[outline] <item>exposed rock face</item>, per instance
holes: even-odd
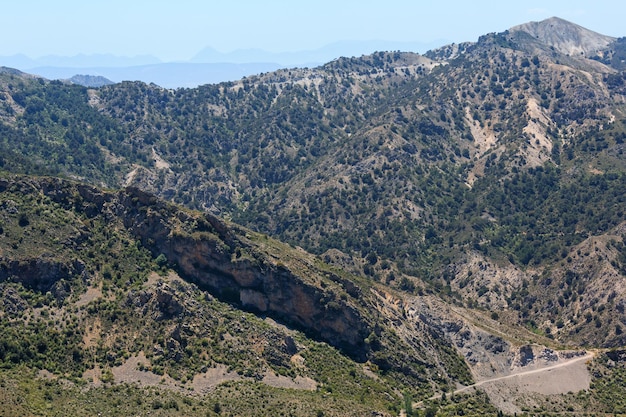
[[[517,352],[515,347],[500,336],[492,334],[477,326],[472,325],[460,315],[435,298],[424,298],[420,300],[410,300],[405,307],[410,321],[417,321],[428,324],[431,328],[436,329],[446,338],[452,341],[457,351],[462,355],[469,366],[475,379],[479,380],[509,373],[513,359]]]
[[[163,253],[170,263],[176,265],[181,273],[195,283],[216,293],[222,298],[250,310],[271,315],[318,334],[321,338],[363,360],[367,350],[364,340],[371,331],[371,327],[357,309],[334,294],[305,281],[298,275],[280,263],[276,264],[254,249],[250,242],[232,232],[224,223],[209,214],[196,217],[179,212],[175,222],[165,203],[159,202],[152,196],[130,187],[120,195],[121,205],[115,208],[125,210],[125,224],[155,255]],[[237,258],[237,249],[246,248],[253,254],[253,258]],[[181,230],[181,225],[196,225],[186,230]]]
[[[65,285],[60,281],[79,276],[84,276],[85,272],[85,268],[83,263],[79,261],[71,261],[63,262],[56,259],[51,255],[49,256],[42,256],[33,259],[13,260],[4,260],[0,258],[0,283],[9,280],[22,283],[26,287],[41,292],[52,291],[55,296],[59,299],[64,299],[69,293]]]
[[[156,301],[158,309],[162,313],[163,317],[171,317],[180,315],[184,310],[184,308],[177,296],[175,292],[170,288],[166,286],[160,286],[156,292]]]
[[[450,344],[448,334],[440,330],[433,321],[424,319],[430,306],[424,306],[423,320],[414,321],[406,320],[402,297],[369,286],[324,266],[318,259],[300,249],[292,248],[205,214],[183,210],[137,189],[130,188],[114,193],[57,179],[43,178],[34,179],[17,177],[7,181],[0,180],[0,188],[27,189],[42,195],[74,216],[77,224],[68,229],[70,234],[79,229],[89,238],[91,219],[98,223],[104,220],[112,230],[122,232],[151,251],[155,267],[167,264],[183,278],[221,299],[253,312],[257,312],[303,330],[312,336],[341,349],[355,361],[369,360],[380,369],[390,372],[413,383],[425,384],[430,380],[445,385],[457,380],[469,384],[472,378],[462,359]],[[9,259],[0,265],[0,280],[18,275],[25,285],[44,291],[51,291],[59,299],[68,296],[70,288],[64,285],[63,278],[82,273],[80,261],[63,263],[45,262],[45,255],[25,262]],[[194,314],[194,301],[183,285],[163,284],[151,290],[130,290],[124,303],[156,321],[184,318]],[[171,355],[183,354],[185,345],[184,328],[168,331],[165,345],[158,348],[167,350]],[[295,340],[283,339],[271,344],[286,361],[299,350]],[[68,253],[80,246],[70,241]],[[19,310],[20,304],[18,299],[12,301],[15,310]]]
[[[344,350],[356,359],[365,360],[369,348],[364,341],[374,328],[370,318],[364,317],[358,307],[361,290],[352,283],[339,282],[346,291],[343,296],[319,284],[328,278],[318,271],[314,273],[318,277],[306,277],[265,254],[251,241],[240,235],[220,220],[212,216],[183,211],[133,187],[117,193],[107,193],[90,186],[75,184],[52,178],[35,180],[0,180],[0,192],[10,186],[33,190],[38,189],[57,204],[83,214],[87,217],[102,216],[113,224],[119,221],[157,257],[160,253],[187,279],[208,290],[225,300],[249,310],[269,315],[297,326]],[[62,299],[69,295],[61,281],[85,273],[83,264],[79,261],[61,262],[53,257],[40,256],[34,259],[18,260],[12,259],[0,260],[0,281],[15,280],[30,288],[43,292],[52,291],[56,297]],[[163,287],[154,297],[164,318],[181,314],[182,308],[175,292]],[[145,294],[134,294],[127,302],[133,305],[143,305],[153,297]],[[243,250],[247,255],[241,256]]]
[[[580,26],[559,18],[555,17],[539,22],[531,22],[516,26],[510,29],[510,32],[525,32],[544,43],[552,46],[558,51],[567,55],[583,55],[590,57],[616,40],[615,38],[597,33],[584,28]]]

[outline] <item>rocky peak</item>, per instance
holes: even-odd
[[[583,27],[557,17],[553,17],[539,22],[530,22],[513,27],[508,31],[511,33],[522,32],[530,35],[537,40],[542,43],[553,48],[559,52],[569,56],[582,55],[589,57],[604,49],[610,44],[616,40],[616,38],[600,34],[587,29]]]

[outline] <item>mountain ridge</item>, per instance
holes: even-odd
[[[336,42],[314,50],[286,52],[271,52],[259,49],[237,50],[225,53],[206,47],[188,60],[164,62],[155,57],[147,55],[128,57],[105,54],[80,54],[69,57],[51,55],[35,59],[22,55],[0,57],[0,62],[9,67],[14,67],[50,79],[67,79],[79,73],[84,73],[94,76],[103,76],[118,82],[130,80],[157,84],[166,88],[192,88],[202,85],[238,80],[244,77],[288,67],[315,67],[340,56],[357,56],[379,50],[393,49],[424,50],[444,42],[419,43],[415,42],[396,42],[377,40],[369,41],[352,41]]]
[[[505,375],[521,363],[551,362],[556,349],[611,348],[618,352],[625,344],[626,266],[626,167],[623,156],[626,133],[626,77],[620,62],[623,45],[614,37],[605,49],[591,50],[603,39],[568,22],[552,19],[519,29],[481,36],[477,42],[447,46],[424,55],[402,52],[378,52],[366,56],[336,59],[320,67],[284,69],[225,83],[175,91],[135,81],[92,89],[39,79],[6,69],[0,76],[1,168],[17,173],[59,175],[122,191],[108,192],[59,180],[24,177],[8,179],[2,191],[4,275],[21,276],[34,269],[47,284],[46,269],[77,277],[89,270],[94,281],[58,282],[47,297],[29,280],[25,291],[5,280],[9,316],[39,302],[100,291],[98,285],[113,288],[126,303],[101,309],[114,317],[132,317],[130,306],[169,320],[193,316],[194,303],[181,303],[181,294],[206,294],[240,311],[255,312],[247,321],[266,315],[313,337],[300,352],[306,362],[315,349],[308,343],[329,342],[355,363],[354,375],[373,372],[392,391],[388,413],[411,410],[410,396],[422,399],[453,386]],[[196,354],[184,347],[200,343],[179,326],[165,338],[141,343],[150,367],[180,372],[184,363],[199,372]],[[618,399],[622,363],[607,371],[608,358],[601,352],[589,367],[604,370],[612,389],[595,379],[588,394],[558,395],[554,411],[595,409],[614,410],[595,395],[609,388]],[[176,273],[185,284],[141,284],[147,267],[135,272],[131,265],[148,265],[166,275]],[[296,374],[293,344],[281,341],[274,370]],[[543,400],[514,397],[509,412],[541,412]],[[233,364],[247,377],[263,375],[251,357],[241,354],[247,364]],[[50,262],[50,246],[82,261],[70,264]],[[99,349],[99,366],[122,365],[126,359]],[[582,38],[586,54],[569,54],[573,40]],[[302,373],[323,388],[328,381],[314,373]],[[23,256],[36,241],[43,256]],[[125,346],[122,327],[117,326],[117,346]],[[223,333],[214,353],[232,340]],[[288,300],[304,300],[302,310]],[[436,404],[447,411],[447,397]],[[187,206],[180,210],[166,200]],[[257,336],[256,324],[246,329]]]

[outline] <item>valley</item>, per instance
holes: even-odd
[[[135,81],[88,87],[40,78],[0,67],[0,405],[0,415],[305,415],[332,416],[567,415],[626,414],[626,285],[626,99],[623,38],[607,37],[556,17],[426,52],[377,52],[359,57],[341,57],[315,68],[280,69],[230,82],[175,89]]]

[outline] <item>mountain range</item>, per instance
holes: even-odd
[[[556,17],[481,36],[478,41],[447,45],[422,54],[394,51],[338,58],[320,66],[272,70],[232,81],[174,90],[142,82],[124,82],[94,87],[48,80],[5,67],[0,72],[0,237],[0,290],[3,294],[0,401],[18,406],[16,413],[39,415],[69,405],[77,416],[95,411],[81,392],[87,392],[106,413],[275,415],[280,412],[298,415],[460,415],[625,413],[626,274],[625,39],[604,36]],[[122,390],[128,398],[109,401],[105,399]]]
[[[0,65],[14,68],[50,79],[69,79],[76,75],[87,75],[104,77],[115,82],[128,81],[142,81],[148,83],[153,83],[166,88],[192,88],[201,85],[237,80],[258,73],[274,71],[280,68],[316,66],[340,56],[358,56],[378,50],[403,50],[424,51],[437,45],[442,45],[444,41],[426,43],[371,40],[373,41],[351,41],[337,42],[315,50],[287,52],[271,52],[259,49],[236,50],[226,53],[207,47],[187,61],[171,62],[164,62],[153,56],[148,55],[128,57],[105,54],[66,56],[49,55],[34,59],[21,54],[17,55],[0,57]]]

